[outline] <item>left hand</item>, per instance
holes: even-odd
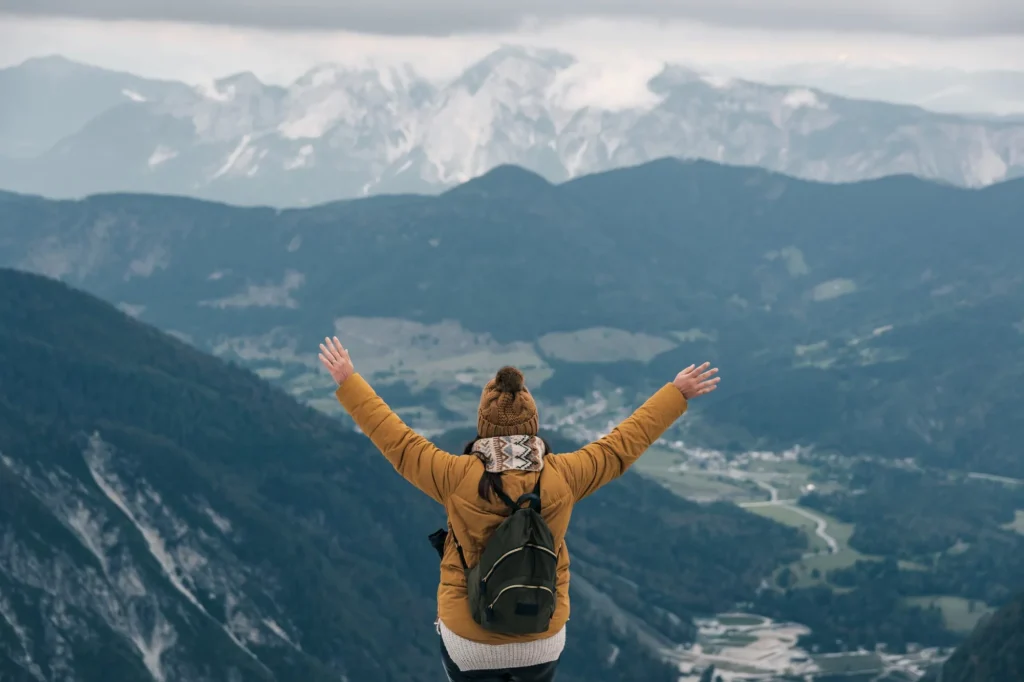
[[[332,338],[325,338],[325,343],[321,343],[319,358],[339,387],[354,373],[354,367],[348,352],[341,344],[337,337]]]
[[[673,383],[681,392],[686,400],[690,400],[708,394],[716,389],[720,378],[715,376],[718,372],[717,368],[709,369],[710,363],[706,362],[699,366],[691,365],[677,375]]]

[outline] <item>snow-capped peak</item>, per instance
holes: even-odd
[[[468,68],[450,85],[448,89],[462,89],[474,95],[488,83],[501,82],[512,89],[523,90],[530,88],[544,87],[552,81],[558,72],[568,68],[576,63],[576,59],[570,55],[554,50],[513,46],[503,46],[483,58]]]
[[[212,85],[213,98],[222,101],[229,101],[239,97],[250,97],[262,94],[266,86],[252,72],[241,72],[215,81]]]
[[[291,87],[291,91],[316,89],[330,87],[377,87],[392,93],[406,92],[414,88],[429,85],[428,81],[417,73],[413,66],[408,64],[390,65],[376,65],[367,60],[359,65],[345,65],[333,63],[320,64],[311,69],[298,78]]]
[[[266,87],[252,72],[243,72],[211,81],[200,82],[195,88],[196,92],[207,99],[219,102],[230,102],[238,98],[245,98],[262,95]]]
[[[358,128],[361,124],[377,122],[387,126],[396,124],[395,118],[414,116],[417,109],[430,101],[433,96],[434,88],[409,65],[391,66],[375,69],[361,66],[353,67],[331,64],[322,64],[309,71],[297,80],[289,89],[283,105],[283,115],[277,126],[277,131],[287,140],[315,139],[321,138],[340,125]]]
[[[691,68],[677,64],[664,64],[660,72],[652,77],[649,84],[652,90],[661,93],[683,86],[698,83],[709,85],[718,89],[720,84],[712,85],[716,79],[708,74],[702,74]]]
[[[632,109],[645,110],[651,109],[662,101],[663,97],[653,91],[649,86],[651,79],[664,68],[662,63],[653,61],[620,60],[604,62],[577,62],[559,71],[547,89],[546,95],[555,106],[564,110],[573,111],[590,108],[598,110],[619,111]]]
[[[700,158],[740,165],[759,165],[810,179],[840,182],[897,173],[916,173],[970,186],[988,184],[1023,172],[1024,125],[930,116],[920,111],[874,101],[851,107],[824,91],[792,85],[770,85],[720,77],[679,65],[628,59],[579,59],[559,51],[506,45],[485,56],[447,83],[432,83],[409,65],[380,64],[369,58],[354,64],[318,64],[286,87],[265,84],[247,72],[167,95],[156,94],[141,86],[122,94],[138,103],[132,116],[161,116],[160,122],[135,126],[137,152],[114,183],[78,186],[73,193],[135,189],[122,178],[174,178],[165,191],[223,198],[218,188],[232,186],[227,200],[236,201],[251,191],[254,201],[296,205],[379,192],[431,192],[463,182],[504,164],[522,165],[552,181],[664,157]],[[88,135],[108,135],[124,148],[125,127],[119,122],[108,129],[88,126]],[[95,140],[81,145],[81,167],[91,168]],[[864,132],[854,150],[842,138],[851,125]],[[60,164],[67,165],[76,136],[64,142]],[[897,156],[888,152],[894,145],[910,150]],[[832,149],[825,157],[807,149]],[[93,179],[96,174],[82,171],[76,177]],[[21,189],[46,193],[46,186]]]

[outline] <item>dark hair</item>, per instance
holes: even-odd
[[[478,485],[478,495],[483,499],[490,501],[497,492],[504,492],[500,473],[485,471],[481,476]],[[476,441],[479,437],[470,441],[465,445],[463,455],[469,455],[473,453],[473,447]],[[541,437],[541,441],[545,447],[544,455],[550,453],[551,449],[549,443]]]

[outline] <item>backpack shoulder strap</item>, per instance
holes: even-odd
[[[522,507],[525,502],[529,502],[531,508],[539,514],[541,510],[541,488],[540,475],[538,475],[537,482],[532,492],[523,494],[516,502],[515,505],[517,509]]]
[[[449,520],[448,525],[448,529],[450,533],[457,550],[461,563],[464,569],[468,570],[468,566],[465,559],[463,549],[456,536]]]
[[[504,491],[496,487],[494,491],[498,496],[513,512],[517,511],[519,507],[516,502],[511,499]]]
[[[495,490],[499,497],[510,509],[513,512],[520,510],[525,502],[529,502],[532,509],[539,513],[541,509],[540,492],[540,476],[538,475],[537,482],[532,492],[521,495],[518,499],[514,501],[506,494],[501,490]]]

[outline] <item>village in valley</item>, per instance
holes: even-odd
[[[780,452],[754,451],[732,454],[691,445],[670,434],[649,450],[635,465],[635,470],[654,479],[680,496],[699,502],[730,501],[752,512],[803,530],[808,536],[808,552],[788,569],[797,585],[825,584],[828,571],[848,566],[866,557],[848,545],[854,526],[799,504],[800,497],[812,492],[830,492],[838,487],[819,473],[824,463],[841,463],[840,456],[816,454],[812,448],[796,446]],[[902,654],[889,653],[883,648],[835,653],[810,652],[800,646],[800,637],[811,632],[803,624],[778,622],[758,614],[737,612],[696,619],[698,641],[664,650],[665,657],[679,664],[681,682],[914,682],[952,653],[948,650],[910,645]],[[584,441],[599,438],[618,417],[619,391],[596,395],[559,415],[557,422],[561,429]],[[765,577],[764,588],[773,584],[777,575]],[[958,607],[947,599],[940,606]]]
[[[680,665],[680,682],[755,682],[769,681],[816,682],[839,680],[850,682],[912,682],[921,678],[933,664],[944,659],[949,652],[937,649],[911,647],[907,654],[895,655],[881,650],[872,652],[862,651],[832,654],[811,654],[799,647],[798,638],[810,632],[805,626],[791,623],[778,623],[756,614],[731,613],[695,621],[699,629],[698,641],[687,647],[681,647],[666,653]]]

